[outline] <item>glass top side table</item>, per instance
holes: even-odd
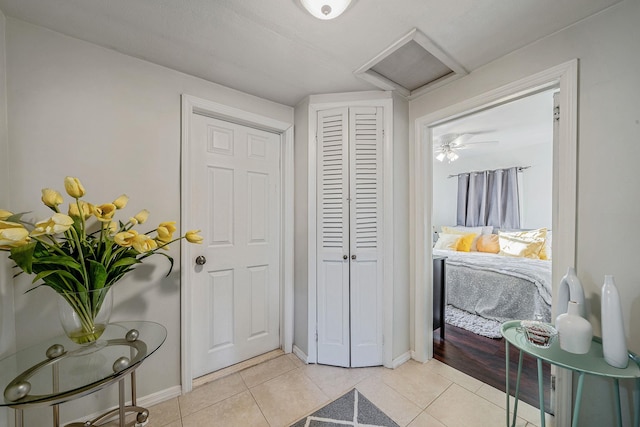
[[[136,405],[136,388],[135,371],[145,359],[155,352],[165,341],[167,334],[166,329],[161,324],[145,321],[130,321],[109,324],[102,336],[96,343],[85,346],[77,345],[63,335],[32,346],[0,360],[0,386],[3,391],[3,397],[0,401],[0,406],[15,408],[16,426],[23,427],[23,409],[36,406],[53,406],[53,427],[59,427],[59,404],[90,394],[117,382],[119,383],[119,407],[91,421],[69,424],[68,427],[81,426],[87,427],[96,425],[118,414],[120,427],[125,427],[125,412],[137,412],[136,420],[128,425],[145,422],[149,411]],[[124,406],[124,381],[127,374],[131,374],[131,405]]]
[[[579,373],[579,375],[572,421],[572,426],[577,427],[580,404],[585,374],[611,378],[614,380],[616,397],[618,426],[622,427],[621,408],[619,386],[619,379],[635,379],[637,389],[634,412],[635,417],[634,426],[640,426],[640,357],[629,351],[629,365],[624,369],[615,368],[606,363],[604,359],[601,340],[594,336],[589,352],[585,354],[572,354],[561,349],[558,340],[554,340],[549,348],[541,348],[530,344],[520,326],[520,320],[512,320],[504,323],[501,328],[502,335],[505,339],[506,353],[506,385],[507,407],[507,427],[509,427],[509,344],[513,345],[520,351],[516,384],[513,421],[514,427],[516,422],[519,388],[519,383],[522,365],[522,352],[529,354],[537,359],[539,396],[541,419],[541,427],[545,427],[544,393],[542,371],[542,361]]]

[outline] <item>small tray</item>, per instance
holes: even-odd
[[[529,344],[539,348],[549,348],[558,335],[557,330],[552,326],[543,322],[528,320],[522,320],[520,328],[524,333]]]

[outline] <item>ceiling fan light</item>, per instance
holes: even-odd
[[[444,152],[440,152],[436,157],[437,160],[441,162],[443,161],[445,157],[445,153]]]
[[[448,156],[449,161],[452,162],[458,159],[460,157],[453,151],[449,153]]]
[[[335,18],[342,14],[353,0],[299,0],[306,10],[315,17],[323,20],[327,20]]]

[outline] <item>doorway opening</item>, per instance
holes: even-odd
[[[414,129],[416,143],[412,146],[410,172],[413,202],[412,229],[415,243],[411,251],[413,281],[412,286],[413,297],[412,316],[414,331],[414,359],[424,362],[433,357],[432,278],[432,229],[431,216],[433,201],[431,183],[433,171],[433,129],[439,125],[458,118],[556,87],[560,89],[558,100],[560,116],[556,130],[558,136],[553,148],[553,204],[552,223],[553,237],[552,294],[556,293],[557,284],[568,267],[575,266],[576,255],[577,143],[577,126],[578,60],[573,60],[465,100],[459,103],[427,114],[416,119]],[[555,382],[554,408],[556,423],[563,425],[570,422],[571,414],[572,388],[571,373],[565,370],[558,370]]]
[[[432,227],[434,244],[433,256],[445,258],[446,320],[446,339],[442,339],[442,334],[434,334],[434,358],[490,385],[504,391],[504,341],[500,333],[501,323],[511,320],[540,320],[551,323],[552,253],[552,200],[553,178],[554,100],[555,87],[510,102],[447,122],[433,127]],[[538,386],[535,359],[525,360],[521,385],[521,398],[525,402],[538,407]],[[509,242],[508,237],[518,235],[531,239],[530,251],[513,256],[505,245]],[[550,368],[544,365],[545,408],[550,408]],[[474,235],[468,246],[452,247],[465,233]]]

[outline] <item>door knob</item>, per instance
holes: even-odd
[[[346,255],[343,255],[343,259],[346,260],[348,259],[348,255],[344,254]]]
[[[356,256],[354,253],[352,256],[351,254],[351,259],[354,260],[356,260]]]
[[[203,256],[198,256],[197,258],[196,256],[195,263],[198,265],[202,265],[206,264],[206,258]]]

